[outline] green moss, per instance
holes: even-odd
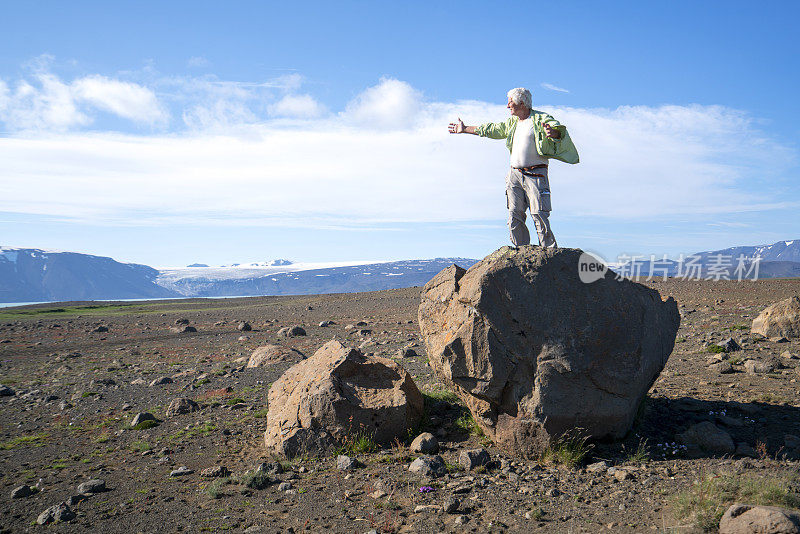
[[[20,436],[0,443],[0,450],[9,450],[26,445],[29,446],[39,447],[44,445],[44,441],[48,438],[48,433],[33,434],[35,435]]]
[[[725,349],[719,345],[711,344],[706,347],[706,352],[711,353],[724,353]]]
[[[145,420],[132,427],[132,429],[137,430],[144,430],[152,428],[158,426],[159,422],[152,420]]]

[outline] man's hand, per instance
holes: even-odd
[[[459,117],[457,120],[459,122],[449,123],[448,129],[451,134],[458,134],[465,133],[467,127]]]
[[[561,132],[555,128],[553,128],[548,124],[544,124],[544,129],[546,134],[548,138],[555,139],[560,139],[561,137]]]

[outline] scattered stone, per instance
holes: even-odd
[[[109,331],[108,327],[101,325],[99,326],[98,326],[91,331],[94,333],[104,333]]]
[[[164,377],[160,377],[153,380],[149,383],[149,387],[151,387],[168,384],[173,383],[173,382],[172,378],[165,376]]]
[[[51,506],[40,514],[37,519],[37,524],[44,525],[54,522],[66,522],[74,519],[76,515],[65,502],[64,502]]]
[[[266,462],[259,465],[256,469],[257,472],[263,472],[273,476],[278,475],[284,472],[283,466],[278,462]],[[304,466],[300,466],[300,472],[302,473],[306,472],[306,468]]]
[[[291,337],[306,336],[306,332],[300,325],[295,325],[290,327],[284,327],[278,330],[277,335],[283,337]]]
[[[10,396],[14,396],[16,394],[14,389],[8,386],[4,385],[0,385],[0,397]]]
[[[411,472],[430,478],[434,478],[445,475],[447,471],[446,463],[442,457],[438,455],[430,456],[420,457],[411,462],[408,469]]]
[[[586,468],[587,472],[594,473],[605,473],[609,467],[606,461],[600,461],[587,465]]]
[[[170,331],[174,333],[188,333],[197,332],[197,329],[195,327],[187,325],[180,325],[182,326],[178,326],[172,327],[171,326]]]
[[[248,368],[258,367],[264,365],[288,362],[296,363],[305,359],[305,355],[301,352],[293,348],[270,344],[256,348],[251,355],[247,363]]]
[[[788,337],[782,336],[775,336],[777,337],[773,337],[769,338],[770,341],[776,343],[788,343],[789,341]]]
[[[718,344],[720,346],[724,349],[726,353],[737,351],[741,350],[741,346],[732,338],[729,338]]]
[[[442,507],[438,505],[429,504],[431,505],[419,505],[414,508],[414,513],[438,513],[442,511]]]
[[[252,329],[250,323],[246,322],[240,322],[237,326],[237,330],[240,331],[251,331]]]
[[[694,445],[708,452],[716,454],[732,454],[736,450],[732,439],[729,434],[712,423],[708,421],[703,421],[688,428],[684,433],[677,435],[677,438],[687,446]]]
[[[293,488],[293,486],[291,482],[283,482],[278,485],[278,490],[281,491],[286,491]]]
[[[550,488],[545,492],[546,496],[551,497],[556,497],[562,494],[558,489],[554,488]]]
[[[203,469],[200,473],[200,477],[211,478],[221,478],[225,477],[230,476],[231,473],[227,467],[218,465]]]
[[[770,506],[758,506],[735,503],[728,508],[720,521],[719,528],[719,534],[758,534],[762,533],[781,534],[800,534],[800,511]]]
[[[250,337],[245,335],[242,335],[237,338],[238,341],[243,341],[241,342],[247,341],[251,338]]]
[[[361,467],[362,465],[357,459],[349,456],[343,455],[337,455],[336,461],[337,469],[349,471]]]
[[[265,441],[267,448],[291,457],[302,451],[316,453],[334,449],[350,435],[353,427],[369,435],[378,444],[388,444],[407,434],[407,429],[416,426],[423,414],[423,398],[411,376],[393,360],[374,356],[366,356],[356,349],[346,347],[334,339],[324,345],[313,356],[293,366],[274,382],[268,393],[269,408]]]
[[[100,479],[92,479],[82,483],[77,487],[77,492],[82,495],[92,495],[98,493],[104,492],[107,490],[105,481]]]
[[[17,498],[25,498],[35,494],[37,491],[36,489],[30,486],[26,485],[22,485],[17,487],[12,490],[10,495],[12,499]]]
[[[744,368],[747,373],[752,374],[763,374],[770,373],[775,371],[775,367],[772,363],[767,361],[752,360],[748,360],[744,362]]]
[[[370,494],[370,497],[374,499],[379,499],[384,497],[388,495],[387,494],[386,492],[380,489],[376,489],[373,493]]]
[[[151,413],[145,412],[140,412],[135,415],[131,422],[131,427],[134,427],[141,423],[145,421],[158,421]]]
[[[176,319],[174,323],[176,325],[188,325],[190,321],[188,319],[184,318],[179,318],[181,319]]]
[[[78,504],[87,500],[90,495],[76,494],[78,495],[73,495],[67,498],[64,502],[70,507],[76,506]]]
[[[463,525],[467,523],[470,519],[467,515],[460,515],[455,518],[454,523],[457,525]]]
[[[185,466],[180,466],[180,467],[170,472],[169,476],[171,477],[175,477],[189,475],[195,472],[191,469],[190,469]]]
[[[166,417],[172,417],[176,415],[189,413],[200,410],[200,407],[198,403],[186,397],[180,397],[172,400],[166,411]]]
[[[336,324],[334,321],[326,320],[325,321],[321,321],[318,326],[321,327],[328,327],[333,325]]]
[[[418,313],[420,329],[432,370],[463,400],[482,429],[492,441],[512,455],[537,458],[551,442],[577,426],[583,429],[587,437],[620,439],[631,429],[639,406],[666,363],[673,347],[680,320],[676,302],[671,298],[662,299],[658,291],[626,279],[617,281],[613,272],[607,270],[599,279],[586,284],[580,279],[581,249],[546,249],[538,246],[503,247],[466,270],[454,265],[438,273],[424,288]]]
[[[407,358],[407,359],[419,357],[418,353],[413,349],[409,347],[398,349],[397,356],[401,358]]]
[[[621,482],[626,480],[630,480],[634,478],[633,474],[628,471],[624,469],[616,469],[613,474],[615,479]]]
[[[780,353],[780,356],[785,359],[793,360],[798,359],[798,356],[790,351],[787,350]]]
[[[464,450],[460,452],[458,461],[461,466],[468,470],[472,470],[480,466],[484,466],[490,462],[491,458],[488,452],[482,448],[477,449]]]
[[[752,323],[751,332],[761,335],[768,338],[779,337],[784,337],[788,338],[800,336],[800,298],[793,296],[793,297],[780,301],[764,309]]]
[[[430,433],[426,432],[417,436],[412,442],[410,446],[410,451],[412,452],[426,454],[436,454],[439,449],[439,443],[435,436]]]
[[[454,496],[450,496],[446,501],[444,507],[444,512],[450,514],[454,514],[458,512],[460,504],[460,500]]]
[[[730,362],[726,360],[713,364],[708,366],[710,371],[716,372],[720,374],[730,374],[735,372]]]

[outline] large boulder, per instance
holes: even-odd
[[[784,337],[789,338],[796,337],[800,337],[800,298],[794,296],[780,301],[764,309],[752,323],[751,332],[762,335],[766,337]]]
[[[272,386],[268,396],[269,406],[265,444],[267,448],[291,457],[301,453],[322,454],[330,452],[358,432],[369,435],[377,444],[390,444],[395,438],[404,439],[408,434],[408,429],[416,425],[423,414],[423,398],[410,375],[395,362],[389,359],[365,355],[334,340],[327,343],[312,356],[288,369]]]
[[[466,271],[455,264],[439,273],[423,288],[418,316],[420,327],[432,368],[464,401],[485,433],[509,453],[530,457],[538,456],[553,440],[570,431],[594,438],[622,438],[630,429],[640,403],[663,368],[673,348],[680,319],[675,300],[663,300],[657,291],[625,279],[617,280],[612,272],[599,273],[599,279],[584,284],[578,274],[582,251],[575,249],[544,249],[535,245],[517,248],[503,247]]]

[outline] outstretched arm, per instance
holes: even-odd
[[[459,117],[456,122],[449,124],[448,129],[451,134],[457,134],[466,133],[470,134],[477,135],[476,131],[476,126],[468,126],[464,124],[462,120]]]

